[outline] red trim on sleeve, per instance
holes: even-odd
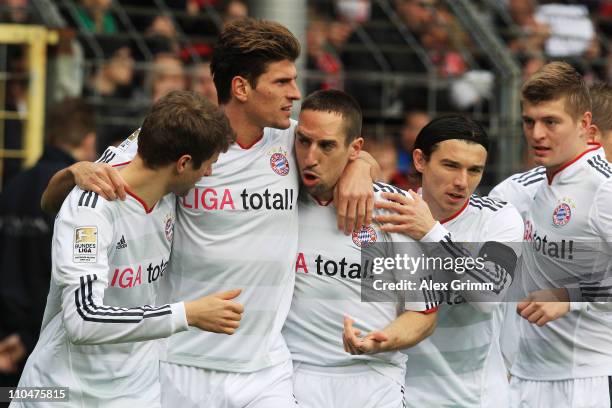
[[[448,222],[454,219],[460,215],[465,209],[468,205],[470,198],[468,198],[465,202],[463,206],[454,214],[446,219],[440,220],[440,223],[443,224]]]
[[[434,307],[423,311],[419,311],[419,313],[424,314],[429,314],[434,313],[438,311],[438,307]]]
[[[127,194],[128,194],[138,201],[143,207],[144,208],[146,213],[148,214],[154,210],[155,204],[150,208],[147,205],[143,200],[128,189],[126,188],[125,190]]]
[[[589,145],[595,146],[586,150],[573,159],[562,166],[551,175],[549,177],[547,173],[548,184],[550,185],[552,183],[554,176],[571,165],[576,162],[582,157],[588,153],[592,151],[594,151],[600,148],[602,144],[594,143],[589,143]]]
[[[131,161],[129,161],[125,162],[116,164],[112,164],[111,167],[117,167],[126,165],[131,163]]]

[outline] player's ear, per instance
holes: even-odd
[[[420,149],[414,149],[413,152],[413,161],[415,168],[417,171],[422,172],[424,168],[426,162],[424,152]]]
[[[596,142],[600,144],[601,140],[602,134],[598,127],[595,124],[591,123],[591,125],[587,128],[586,132],[587,138],[587,142],[592,143]]]
[[[192,157],[189,155],[183,155],[177,160],[176,165],[176,170],[178,174],[182,174],[185,171],[192,161]]]
[[[246,102],[250,88],[250,85],[247,79],[241,76],[234,76],[231,82],[231,90],[232,94],[235,98],[241,102]]]
[[[585,112],[582,116],[580,126],[582,131],[588,132],[589,128],[592,124],[592,113],[590,112]]]
[[[351,151],[349,158],[349,160],[353,160],[357,158],[363,147],[364,141],[363,137],[359,137],[355,139],[350,143],[349,148]]]

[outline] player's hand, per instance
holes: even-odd
[[[228,291],[214,294],[189,302],[185,302],[185,309],[187,317],[187,321],[190,326],[194,326],[206,331],[231,335],[238,329],[244,308],[243,305],[231,300],[240,295],[242,289],[235,289]]]
[[[118,197],[125,201],[127,184],[120,175],[119,171],[106,163],[98,163],[83,161],[74,164],[69,168],[72,175],[77,186],[84,190],[92,191],[104,198],[108,200],[114,200]]]
[[[420,196],[410,189],[409,192],[411,199],[401,194],[383,192],[380,196],[389,201],[376,201],[375,207],[391,211],[394,214],[384,214],[375,216],[375,221],[381,224],[381,230],[388,232],[404,234],[415,240],[420,240],[435,226],[436,221],[433,217],[428,205]]]
[[[17,372],[19,363],[26,357],[26,349],[18,334],[12,334],[0,340],[0,373],[9,374]]]
[[[337,211],[337,223],[338,229],[349,235],[353,230],[357,231],[363,226],[371,224],[374,201],[374,196],[370,172],[371,164],[363,160],[352,160],[346,167],[334,189],[334,201]]]
[[[565,315],[570,311],[570,307],[569,296],[565,288],[557,288],[553,289],[540,290],[530,293],[528,298],[517,304],[517,313],[531,323],[538,325],[540,327]]]
[[[372,332],[364,337],[360,337],[361,331],[352,327],[354,321],[350,318],[346,316],[344,318],[343,345],[345,351],[353,355],[372,354],[383,351],[382,343],[388,341],[388,337],[385,333],[378,331]]]

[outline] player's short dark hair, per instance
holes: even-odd
[[[56,146],[62,145],[74,148],[79,146],[85,137],[91,133],[95,133],[94,107],[81,98],[67,98],[60,102],[53,104],[48,110],[46,123],[46,140],[48,144]]]
[[[220,104],[229,102],[231,94],[231,82],[234,77],[239,76],[245,77],[254,89],[257,85],[257,79],[268,69],[268,64],[285,60],[295,61],[300,53],[300,44],[293,34],[284,26],[275,22],[247,18],[233,22],[227,25],[220,34],[214,49],[211,62],[211,71],[218,95],[218,100]]]
[[[429,122],[418,134],[413,147],[422,151],[426,160],[428,160],[433,152],[437,149],[440,142],[453,139],[464,140],[470,143],[481,144],[488,152],[489,141],[488,136],[484,128],[477,122],[465,116],[458,114],[448,114],[436,118]]]
[[[362,112],[358,102],[352,96],[345,92],[331,89],[332,90],[322,90],[316,91],[306,97],[301,106],[301,111],[310,110],[322,112],[336,113],[342,116],[345,132],[345,143],[347,145],[355,139],[361,136],[362,124]]]
[[[176,161],[183,155],[192,155],[193,167],[199,167],[203,161],[210,159],[216,152],[226,152],[230,144],[234,142],[236,137],[225,114],[216,106],[197,93],[189,91],[174,91],[159,99],[152,107],[150,113],[146,116],[138,136],[138,153],[148,167],[157,168]]]
[[[597,82],[590,87],[590,93],[592,105],[592,123],[598,127],[601,132],[605,132],[612,131],[612,87],[607,83],[601,82]]]
[[[536,105],[543,102],[547,102],[559,99],[565,96],[565,111],[575,120],[579,120],[585,112],[591,112],[591,102],[587,86],[582,75],[577,72],[572,66],[565,62],[555,61],[545,65],[526,81],[523,85],[521,91],[521,98],[522,102]]]

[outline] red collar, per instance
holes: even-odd
[[[138,201],[143,207],[144,208],[146,213],[148,214],[154,210],[155,204],[150,208],[147,205],[142,199],[132,192],[126,188],[125,190],[127,194],[128,194]]]
[[[441,224],[444,224],[456,218],[465,210],[468,205],[470,198],[468,197],[463,206],[455,213],[449,217],[440,221]]]
[[[549,186],[552,182],[554,177],[555,176],[560,172],[579,160],[579,159],[585,155],[590,152],[598,149],[601,148],[601,144],[595,143],[589,143],[587,144],[594,147],[592,147],[586,150],[573,159],[563,165],[551,175],[549,177],[547,173],[547,179]]]

